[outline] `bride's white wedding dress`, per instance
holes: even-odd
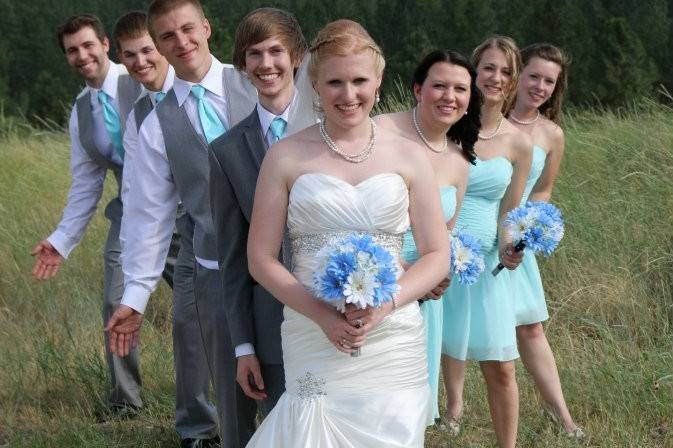
[[[331,344],[318,325],[286,306],[281,330],[286,384],[286,391],[246,446],[262,448],[365,448],[422,447],[425,428],[431,417],[423,321],[417,303],[413,302],[388,316],[369,334],[360,357],[353,357],[339,351]],[[402,177],[392,173],[379,174],[354,185],[335,177],[321,173],[310,173],[299,176],[290,193],[288,211],[288,224],[292,245],[294,274],[306,287],[310,286],[315,260],[314,255],[332,236],[356,231],[374,234],[377,242],[398,255],[402,245],[402,236],[409,226],[408,207],[408,190]]]

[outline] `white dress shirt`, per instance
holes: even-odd
[[[125,277],[125,290],[121,303],[143,314],[151,292],[155,289],[163,270],[174,226],[177,205],[179,200],[177,190],[167,156],[164,138],[155,108],[145,119],[138,132],[138,149],[133,157],[134,171],[143,174],[129,176],[129,189],[134,193],[127,197],[122,220],[129,230],[126,235],[126,243],[122,266]],[[213,57],[211,67],[199,84],[206,88],[206,97],[225,127],[229,129],[226,111],[227,100],[224,95],[223,78],[223,64]],[[196,97],[190,94],[191,87],[195,84],[176,77],[173,87],[179,106],[183,105],[193,127],[203,137],[203,131],[199,120]],[[208,269],[218,269],[217,260],[206,260],[196,257],[199,264]]]
[[[133,159],[138,147],[138,130],[137,128],[134,109],[131,109],[126,124],[123,139],[123,144],[125,151],[123,175],[121,190],[121,197],[122,203],[126,203],[130,188],[129,181],[133,174]],[[143,87],[142,91],[136,102],[143,98],[146,94],[150,96],[153,106],[157,104],[156,97],[159,92],[167,94],[174,84],[175,75],[175,71],[173,67],[169,65],[165,80],[160,91],[150,91]],[[122,219],[122,223],[120,233],[120,243],[122,251],[120,257],[124,257],[124,247],[126,239],[125,232],[126,232],[125,225],[128,221]]]
[[[274,143],[273,139],[273,135],[270,129],[272,121],[276,118],[282,118],[287,124],[288,122],[289,112],[293,101],[297,96],[297,92],[295,88],[292,100],[280,115],[276,115],[265,108],[258,101],[256,108],[260,122],[262,135],[266,144],[267,149]]]
[[[73,106],[69,123],[69,131],[71,143],[71,153],[70,162],[72,181],[62,218],[56,229],[47,239],[64,258],[68,257],[70,253],[80,241],[96,209],[102,193],[106,174],[106,168],[101,166],[93,160],[82,146],[79,135],[77,107]],[[108,96],[114,108],[119,112],[117,89],[119,75],[126,73],[125,67],[114,63],[110,61],[109,70],[100,89],[86,86],[77,98],[91,91],[91,103],[94,127],[93,132],[94,141],[97,149],[107,158],[118,165],[122,165],[122,160],[116,152],[104,123],[102,107],[98,99],[99,90],[104,91]]]

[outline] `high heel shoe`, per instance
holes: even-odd
[[[450,436],[455,437],[459,435],[461,428],[461,422],[462,414],[456,417],[454,416],[442,416],[438,428],[440,431],[445,432]]]
[[[576,425],[574,429],[570,431],[566,430],[559,417],[554,411],[545,406],[543,406],[540,411],[541,415],[546,417],[553,422],[566,437],[571,440],[575,441],[579,443],[585,443],[589,441],[589,438],[585,432],[581,427]]]

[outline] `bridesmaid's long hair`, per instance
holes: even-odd
[[[504,100],[502,108],[502,112],[506,117],[514,104],[518,79],[520,75],[522,65],[521,60],[521,54],[515,42],[511,37],[496,35],[488,38],[474,49],[471,58],[472,63],[476,69],[479,64],[484,52],[491,48],[498,49],[503,52],[510,66],[511,72],[511,79],[508,91],[504,93]]]
[[[447,132],[449,139],[460,146],[463,155],[471,164],[475,164],[476,156],[474,150],[474,146],[478,139],[479,130],[481,126],[480,115],[480,109],[482,102],[482,96],[480,91],[476,85],[476,72],[473,66],[467,58],[459,52],[452,50],[434,50],[424,57],[418,65],[415,70],[412,77],[412,90],[415,85],[422,85],[425,81],[432,66],[437,63],[447,63],[465,68],[468,72],[470,76],[470,99],[468,104],[467,113],[451,126]]]
[[[553,45],[546,43],[535,43],[524,48],[521,52],[523,67],[527,65],[534,56],[557,64],[561,69],[557,79],[555,88],[550,98],[544,104],[539,107],[539,111],[550,120],[557,124],[560,123],[562,103],[568,83],[568,73],[569,59],[561,49]]]

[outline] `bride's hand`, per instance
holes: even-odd
[[[375,328],[386,316],[392,312],[393,308],[392,302],[387,302],[379,307],[368,307],[364,309],[358,308],[351,304],[347,305],[345,314],[347,321],[355,327],[365,331],[365,334]]]
[[[358,328],[346,320],[345,316],[334,309],[323,314],[317,323],[330,341],[339,351],[350,354],[354,348],[360,347],[364,344],[366,331],[362,328]]]

